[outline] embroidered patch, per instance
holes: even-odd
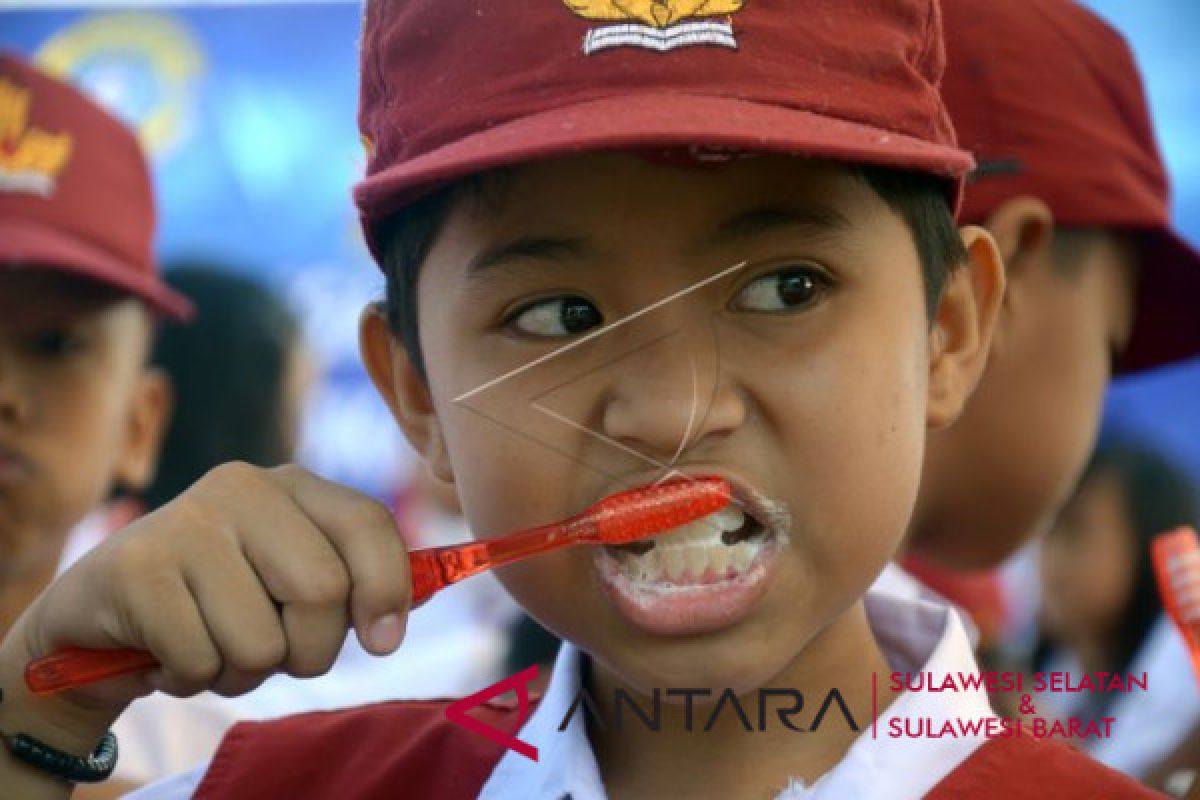
[[[53,193],[58,178],[70,158],[73,143],[71,135],[65,132],[54,134],[28,126],[28,116],[31,99],[30,91],[6,80],[0,80],[0,192],[24,192],[46,197]]]
[[[736,49],[737,43],[730,15],[742,9],[746,0],[562,0],[572,12],[586,19],[609,21],[614,23],[591,29],[585,36],[583,50],[588,55],[614,47],[639,47],[659,52],[665,52],[682,47],[698,45],[717,46]]]

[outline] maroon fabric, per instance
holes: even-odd
[[[448,701],[390,702],[341,711],[306,713],[268,722],[239,723],[226,735],[195,796],[195,800],[247,800],[251,798],[332,798],[358,800],[403,796],[433,800],[465,800],[476,797],[504,753],[503,747],[447,721],[445,711]],[[1045,800],[1150,800],[1163,796],[1063,745],[1026,737],[988,740],[926,796],[931,800]],[[515,705],[489,702],[474,709],[471,714],[497,729],[515,731],[521,722]]]
[[[991,739],[974,752],[970,757],[926,795],[926,800],[1025,800],[1141,800],[1160,800],[1165,796],[1063,744],[1025,736]]]
[[[0,268],[55,268],[111,285],[142,297],[156,309],[169,317],[187,318],[192,304],[160,281],[153,253],[155,214],[150,174],[134,134],[75,88],[44,73],[11,53],[0,52]]]
[[[224,738],[194,798],[198,800],[269,798],[336,798],[340,800],[372,800],[389,797],[410,797],[425,800],[466,800],[475,798],[505,751],[504,747],[447,720],[444,713],[451,700],[384,702],[346,710],[299,714],[271,721],[238,723]],[[497,729],[515,732],[521,721],[516,705],[490,701],[470,710],[470,715]]]
[[[971,157],[956,147],[953,131],[937,90],[943,64],[940,17],[935,0],[730,0],[636,4],[596,0],[368,0],[364,22],[359,122],[368,154],[367,175],[354,192],[370,238],[370,224],[439,185],[474,172],[523,161],[588,151],[658,147],[713,147],[807,155],[923,170],[946,177],[956,193]],[[727,44],[691,44],[660,52],[634,43],[587,52],[588,37],[612,34],[617,25],[640,25],[640,32],[684,39],[688,23],[727,26]],[[654,5],[641,20],[620,9]]]
[[[943,0],[948,71],[941,89],[963,147],[973,152],[980,166],[968,185],[961,216],[964,222],[983,222],[1002,201],[1028,194],[1045,200],[1061,226],[1098,226],[1142,232],[1147,245],[1143,252],[1137,320],[1129,349],[1120,366],[1124,370],[1141,369],[1200,354],[1200,315],[1195,311],[1200,292],[1200,256],[1169,229],[1169,180],[1159,151],[1138,68],[1125,39],[1094,14],[1072,0],[1024,0],[1018,3],[989,0]]]

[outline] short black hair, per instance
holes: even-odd
[[[173,384],[176,403],[153,482],[137,495],[150,511],[168,503],[215,466],[237,460],[268,468],[291,460],[292,454],[282,414],[289,355],[301,340],[301,330],[292,311],[283,299],[265,286],[230,269],[197,262],[169,266],[163,271],[167,284],[193,301],[197,314],[191,324],[163,326],[151,362],[165,372]]]
[[[416,291],[420,269],[454,204],[462,195],[479,191],[489,174],[482,173],[446,186],[383,219],[371,231],[379,246],[381,266],[385,277],[385,309],[390,328],[402,342],[414,366],[423,378],[426,373],[418,337]],[[869,166],[854,165],[853,171],[877,193],[889,207],[900,214],[912,232],[923,274],[927,313],[932,319],[949,273],[967,260],[967,254],[948,203],[945,180],[924,172]]]

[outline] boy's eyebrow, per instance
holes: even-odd
[[[523,259],[558,260],[569,258],[580,258],[592,250],[583,239],[576,238],[534,237],[524,237],[495,246],[479,253],[467,263],[467,277],[474,277],[512,261]]]
[[[824,235],[850,229],[852,225],[849,219],[839,211],[831,207],[814,204],[796,207],[779,205],[758,207],[739,214],[721,223],[711,237],[713,243],[724,244],[743,240],[781,229],[792,228],[808,236]],[[475,277],[513,261],[525,259],[552,260],[579,259],[593,253],[595,248],[582,238],[567,237],[532,236],[519,238],[482,251],[467,263],[467,277]]]
[[[850,220],[838,210],[828,206],[812,205],[797,207],[774,205],[759,207],[739,214],[720,224],[712,237],[713,243],[725,243],[747,239],[781,229],[793,228],[806,235],[827,235],[831,233],[848,230],[852,227]]]

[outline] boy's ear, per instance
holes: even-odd
[[[404,346],[393,333],[383,310],[376,304],[368,304],[360,315],[359,338],[361,356],[370,378],[409,442],[424,459],[433,475],[441,481],[453,483],[454,479],[440,426],[437,419],[428,386],[413,364]]]
[[[1055,223],[1053,213],[1045,202],[1038,198],[1026,195],[1022,195],[1006,200],[995,208],[984,224],[995,240],[1009,275],[1015,275],[1029,268],[1030,263],[1045,260],[1050,255]]]
[[[1001,314],[992,343],[993,354],[1002,350],[1007,341],[1012,318],[1024,306],[1025,292],[1025,276],[1047,270],[1052,266],[1055,223],[1052,211],[1045,202],[1036,197],[1022,195],[1008,199],[995,208],[984,224],[995,240],[1008,277]]]
[[[127,413],[122,447],[115,465],[113,479],[116,485],[134,492],[145,488],[152,480],[156,471],[161,447],[174,407],[174,391],[169,378],[160,368],[146,367],[138,377]]]
[[[959,230],[968,254],[967,262],[951,272],[947,279],[930,332],[930,356],[927,413],[927,426],[932,429],[944,428],[957,418],[979,380],[987,361],[991,340],[1005,292],[1006,279],[1004,265],[995,241],[986,229],[976,226],[968,226]]]

